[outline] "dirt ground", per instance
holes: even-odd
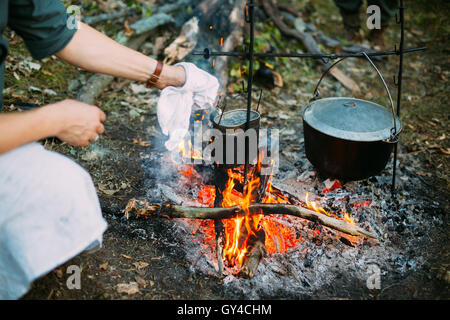
[[[97,142],[86,148],[72,147],[53,138],[42,141],[48,149],[64,153],[79,163],[91,173],[109,226],[104,236],[104,247],[94,254],[83,253],[36,281],[23,299],[210,299],[243,298],[225,290],[221,278],[192,272],[180,248],[168,246],[158,237],[158,233],[171,228],[167,221],[127,221],[123,216],[123,210],[129,199],[143,195],[148,177],[145,168],[149,153],[161,150],[154,142],[161,137],[156,118],[156,105],[158,94],[157,90],[136,94],[132,87],[133,82],[116,79],[97,100],[97,104],[106,112],[105,134]],[[450,185],[449,165],[450,143],[448,95],[449,62],[449,27],[447,14],[450,10],[450,3],[443,1],[408,1],[406,12],[406,47],[427,46],[427,51],[405,55],[402,109],[403,130],[399,147],[400,160],[402,154],[414,154],[421,160],[422,168],[417,172],[429,187],[430,195],[441,203],[442,214],[447,217]],[[90,74],[51,58],[43,60],[39,71],[24,71],[17,67],[28,55],[19,37],[8,34],[12,49],[7,62],[5,100],[6,110],[13,110],[12,104],[22,102],[44,104],[64,98],[76,98],[77,90],[70,87],[74,79],[82,83]],[[352,290],[359,285],[352,279],[342,279],[333,286],[341,289],[327,291],[303,298],[416,299],[446,299],[450,297],[448,287],[450,280],[448,235],[448,217],[447,229],[436,231],[434,245],[428,249],[434,253],[435,261],[431,261],[432,268],[413,274],[382,291]],[[284,87],[265,91],[261,112],[279,125],[287,127],[300,121],[298,111],[310,98],[321,71],[320,66],[311,60],[299,61],[279,60],[276,67],[284,79]],[[345,38],[339,15],[331,0],[319,2],[294,1],[294,7],[304,14],[305,20],[313,23],[328,36],[339,39]],[[386,103],[385,93],[367,64],[352,61],[343,63],[342,70],[356,80],[362,89],[361,98]],[[69,265],[79,265],[82,270],[81,290],[69,290],[66,285],[67,275],[66,270]],[[395,88],[392,77],[396,74],[398,59],[394,56],[377,65],[384,74],[390,87]],[[326,79],[323,94],[350,95],[348,91],[332,79]],[[118,293],[117,285],[138,282],[141,286],[140,291],[134,294]],[[281,42],[285,51],[295,52],[304,49],[297,41],[283,38]],[[398,40],[398,26],[392,24],[387,33],[387,43],[392,49]],[[34,91],[29,86],[52,89],[56,96]],[[277,113],[285,116],[276,119]],[[177,30],[171,30],[173,38]],[[267,297],[277,299],[283,296]]]

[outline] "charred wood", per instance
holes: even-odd
[[[246,255],[243,262],[240,270],[239,275],[245,278],[249,279],[253,278],[256,273],[258,267],[261,259],[267,256],[267,251],[265,245],[265,232],[262,227],[255,235],[250,236],[248,243],[249,252]]]
[[[228,219],[246,215],[245,211],[239,206],[228,207],[224,208],[200,207],[193,207],[178,205],[174,205],[169,203],[159,204],[149,204],[148,201],[138,201],[132,198],[124,211],[128,219],[130,212],[134,212],[139,216],[151,216],[157,214],[171,219],[176,218],[203,219]],[[250,214],[261,213],[265,215],[289,215],[298,217],[315,222],[335,230],[351,235],[377,239],[376,234],[344,220],[334,218],[299,206],[287,204],[278,204],[254,203],[248,207]]]

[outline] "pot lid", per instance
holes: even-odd
[[[386,140],[391,137],[391,130],[394,126],[394,119],[391,111],[375,103],[368,101],[354,98],[342,97],[333,97],[331,98],[325,98],[313,101],[306,108],[303,115],[303,119],[313,128],[325,134],[338,138],[354,141],[373,141]],[[402,128],[400,119],[395,115],[397,130],[398,135]]]
[[[222,118],[220,114],[216,115],[214,121],[218,126],[220,121],[220,126],[224,127],[231,128],[239,127],[245,124],[247,119],[247,109],[237,109],[224,112]],[[257,120],[260,116],[257,111],[251,110],[250,113],[250,121]]]

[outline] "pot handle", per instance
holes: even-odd
[[[387,142],[391,143],[395,143],[398,141],[398,137],[396,121],[393,100],[387,85],[381,73],[378,69],[373,62],[365,52],[362,52],[363,56],[367,59],[373,68],[374,68],[382,82],[385,88],[388,95],[390,101],[393,118],[393,122],[394,126],[391,130],[391,136]],[[344,57],[333,63],[322,75],[319,80],[314,91],[313,98],[309,102],[319,99],[319,92],[318,88],[324,77],[333,67],[348,57]]]

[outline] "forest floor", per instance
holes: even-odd
[[[224,289],[222,280],[213,276],[192,272],[189,265],[176,249],[170,250],[156,237],[147,237],[143,240],[136,228],[130,227],[129,222],[123,219],[122,212],[129,199],[143,195],[147,177],[144,164],[150,152],[157,152],[160,147],[152,144],[161,135],[156,116],[158,93],[155,89],[139,92],[134,82],[117,78],[97,99],[96,103],[107,115],[104,134],[98,141],[85,148],[70,146],[55,139],[42,140],[46,148],[65,154],[88,170],[92,176],[109,226],[104,236],[103,248],[96,253],[79,255],[35,282],[24,299],[211,299],[240,298]],[[366,299],[377,297],[388,299],[418,298],[433,299],[449,299],[448,285],[450,281],[448,234],[448,218],[450,182],[450,143],[448,94],[450,71],[448,14],[450,6],[446,1],[408,1],[409,5],[406,11],[406,47],[427,46],[427,51],[405,55],[404,62],[401,120],[404,124],[399,146],[399,161],[405,155],[416,155],[422,166],[416,172],[429,187],[429,192],[440,204],[446,223],[444,237],[435,243],[435,260],[430,271],[406,279],[386,295],[379,295],[368,292],[359,298]],[[68,98],[75,98],[80,87],[90,74],[51,57],[40,61],[32,60],[20,38],[9,32],[5,35],[11,47],[6,66],[4,100],[5,111],[15,111],[14,104],[26,102],[42,105]],[[278,59],[275,68],[283,76],[284,86],[265,91],[260,110],[270,123],[284,128],[295,127],[300,121],[301,111],[311,97],[322,70],[315,61]],[[292,6],[301,13],[306,21],[312,23],[328,36],[337,39],[345,39],[339,12],[331,0],[317,2],[311,1],[295,1]],[[350,59],[342,63],[341,69],[358,83],[361,89],[361,98],[384,104],[388,101],[381,85],[368,64]],[[398,57],[392,56],[377,65],[384,74],[396,102],[396,93],[393,77],[397,73]],[[82,270],[82,290],[69,290],[66,285],[67,275],[65,271],[68,265],[79,265]],[[352,95],[344,87],[331,78],[324,80],[322,95]],[[169,34],[166,44],[178,35],[175,28],[160,28],[140,50],[147,54],[152,54],[152,44],[163,32]],[[274,42],[281,52],[297,52],[305,49],[295,40],[281,37]],[[392,23],[386,33],[387,44],[392,50],[399,39],[399,26]],[[143,283],[138,293],[128,295],[117,290],[119,284],[128,284],[132,282]],[[273,25],[268,20],[258,25],[257,36],[268,32],[275,33]],[[344,290],[335,297],[323,296],[319,292],[308,298],[350,298]],[[107,24],[98,26],[112,34],[118,31],[116,27]],[[235,90],[238,79],[231,77],[230,90]],[[39,71],[32,66],[39,62]],[[230,67],[239,61],[231,61]],[[301,131],[295,133],[301,139]],[[156,57],[163,57],[161,51]]]

